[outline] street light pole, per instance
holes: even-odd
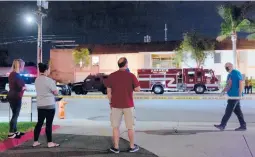
[[[43,18],[47,15],[42,12],[42,8],[47,9],[48,9],[48,1],[46,0],[37,0],[37,4],[38,8],[37,17],[38,33],[37,44],[37,65],[42,62],[42,42],[43,44],[42,35],[42,30]],[[39,70],[37,74],[39,75]]]
[[[37,22],[38,26],[38,31],[37,46],[37,64],[41,63],[42,61],[42,21],[43,15],[41,11],[41,6],[38,6],[38,24]]]

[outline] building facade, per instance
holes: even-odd
[[[90,48],[92,53],[90,66],[82,68],[79,67],[79,65],[75,65],[73,61],[72,56],[73,49],[52,49],[50,53],[51,66],[52,74],[55,79],[65,83],[72,82],[76,82],[83,81],[89,74],[104,73],[108,74],[113,72],[118,69],[117,62],[120,57],[125,57],[128,59],[130,71],[136,75],[138,69],[151,68],[174,68],[177,66],[176,62],[174,58],[175,54],[175,50],[178,44],[177,42],[171,42],[167,43],[163,43],[147,43],[137,44],[115,45],[84,45],[80,47]],[[218,78],[222,81],[226,80],[227,74],[223,65],[227,62],[233,62],[233,53],[231,43],[231,41],[227,41],[222,43],[218,43],[214,52],[212,56],[208,56],[203,66],[205,68],[213,69]],[[255,58],[255,41],[240,40],[237,45],[239,69],[243,74],[244,76],[251,77],[255,77],[255,62],[253,61]],[[187,60],[181,63],[181,68],[195,67],[197,66],[194,60]]]

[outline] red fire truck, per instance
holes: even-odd
[[[219,90],[219,86],[218,81],[214,74],[214,71],[210,69],[196,68],[186,68],[182,69],[138,69],[138,79],[140,83],[141,89],[141,91],[153,92],[156,94],[162,94],[165,92],[173,92],[184,91],[182,92],[189,91],[194,91],[198,94],[202,94],[206,91],[215,91]]]

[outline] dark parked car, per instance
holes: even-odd
[[[107,90],[104,84],[106,80],[108,77],[109,76],[103,73],[101,73],[94,75],[89,75],[88,78],[87,76],[83,82],[79,82],[72,84],[72,91],[76,92],[74,93],[79,95],[81,94],[85,95],[89,92],[102,92],[103,94],[107,94]]]
[[[59,91],[61,95],[71,95],[71,91],[72,92],[70,87],[68,85],[62,84],[57,84],[57,88],[58,87],[61,89]]]

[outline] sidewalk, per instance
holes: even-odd
[[[57,156],[70,157],[109,157],[113,156],[134,157],[203,157],[252,157],[252,152],[255,156],[255,124],[248,124],[248,130],[245,132],[236,132],[232,130],[238,126],[238,123],[230,123],[226,131],[221,132],[214,128],[211,123],[185,123],[157,122],[137,122],[136,135],[136,142],[141,148],[140,152],[133,154],[123,152],[118,155],[114,154],[110,154],[106,151],[111,145],[111,133],[112,133],[109,122],[105,121],[75,120],[64,120],[54,122],[63,126],[55,133],[54,137],[55,141],[61,144],[60,148],[47,149],[44,141],[41,147],[34,149],[31,147],[32,141],[25,144],[16,149],[7,151],[5,154],[1,154],[0,157],[14,157],[15,155],[21,157],[53,157]],[[121,136],[122,138],[120,146],[124,152],[128,147],[128,142],[127,133],[123,124],[121,130]]]
[[[125,151],[128,149],[129,144],[126,140],[122,139],[120,140],[121,154],[114,154],[107,151],[107,150],[111,144],[111,137],[97,136],[78,135],[62,134],[54,134],[54,140],[62,146],[55,148],[46,148],[46,142],[44,138],[41,138],[42,145],[36,148],[32,148],[32,140],[26,143],[21,146],[11,150],[9,150],[1,154],[0,153],[0,157],[86,157],[141,157],[158,157],[147,150],[141,148],[138,153],[129,153]]]
[[[136,143],[141,147],[155,154],[160,157],[252,157],[251,153],[255,155],[255,124],[248,124],[248,130],[245,132],[234,132],[234,128],[238,127],[238,123],[229,123],[227,130],[223,132],[219,131],[213,127],[213,123],[186,123],[164,122],[137,122],[136,135]],[[109,126],[109,122],[98,122],[85,120],[85,121],[79,120],[81,121],[76,121],[80,124],[82,124],[85,126],[77,126],[75,122],[72,123],[73,127],[69,127],[70,123],[69,124],[62,121],[62,129],[58,130],[57,133],[68,134],[74,132],[81,135],[94,135],[111,136],[111,129]],[[124,125],[122,125],[121,130],[121,138],[128,140],[127,132]]]

